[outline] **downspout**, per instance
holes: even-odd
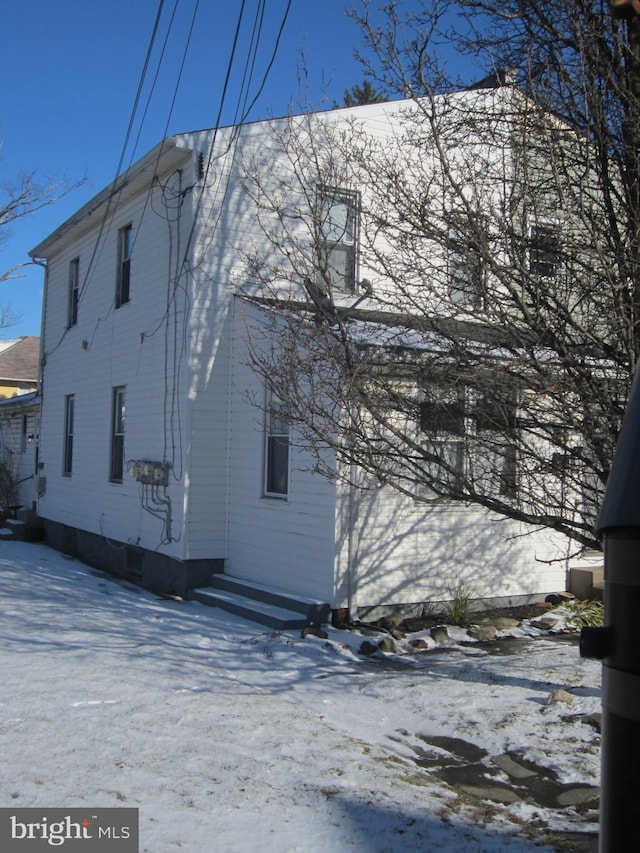
[[[41,468],[40,455],[40,436],[43,417],[43,380],[45,360],[45,334],[46,322],[45,322],[48,298],[49,267],[45,259],[32,258],[32,262],[43,269],[43,293],[41,314],[37,388],[40,401],[39,412],[37,416],[36,445],[34,471],[36,487],[35,492],[35,502],[36,512],[39,500],[42,496],[39,477]]]
[[[44,271],[43,295],[41,315],[40,348],[38,366],[38,390],[41,394],[42,387],[45,334],[45,320],[48,292],[48,279],[49,277],[48,266],[45,259],[41,260],[36,258],[32,258],[32,263],[41,267]]]

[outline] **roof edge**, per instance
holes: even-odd
[[[56,245],[63,241],[66,236],[104,207],[116,194],[124,193],[126,197],[135,193],[141,177],[151,168],[156,172],[165,166],[169,167],[176,161],[188,158],[194,149],[178,143],[183,141],[183,136],[170,136],[164,138],[141,158],[91,199],[28,253],[32,259],[42,258],[47,259]]]

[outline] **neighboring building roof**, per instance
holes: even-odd
[[[14,340],[0,341],[0,381],[5,382],[28,383],[34,383],[38,382],[39,366],[40,340],[39,336],[24,336]]]
[[[18,409],[24,409],[35,408],[40,405],[40,392],[31,392],[6,399],[0,399],[0,415],[6,412],[10,413]]]

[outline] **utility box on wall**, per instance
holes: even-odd
[[[168,486],[169,478],[170,463],[147,460],[137,460],[129,463],[129,473],[139,482],[145,485],[163,486]]]

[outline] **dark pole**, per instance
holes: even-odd
[[[640,365],[634,345],[635,376],[622,425],[597,526],[604,545],[604,628],[583,629],[580,648],[582,656],[602,659],[602,722],[600,822],[599,853],[623,853],[640,850],[640,821],[637,816],[637,807],[640,802]],[[628,41],[626,61],[626,120],[625,125],[626,189],[629,208],[627,258],[631,280],[635,284],[640,278],[640,232],[640,0],[610,0],[612,16],[626,21]],[[637,293],[635,285],[632,290],[632,316],[636,317]]]
[[[598,531],[604,539],[604,590],[605,616],[603,628],[583,628],[580,646],[581,656],[603,660],[600,824],[599,853],[622,853],[640,850],[640,821],[636,810],[640,801],[640,372],[636,372],[598,522]]]

